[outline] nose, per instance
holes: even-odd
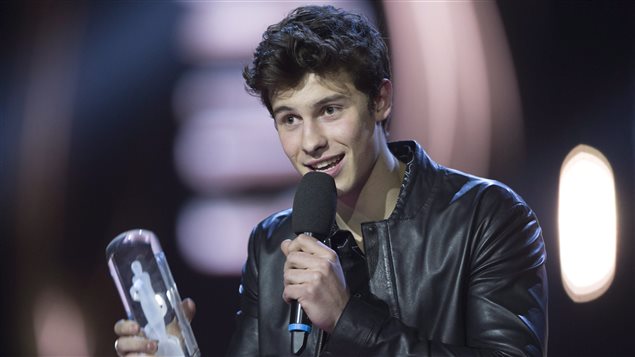
[[[303,126],[303,130],[302,145],[303,150],[307,155],[314,156],[319,156],[327,144],[327,140],[322,128],[319,123],[311,120],[306,120]]]

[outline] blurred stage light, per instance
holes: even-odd
[[[566,292],[574,302],[587,302],[597,298],[605,292],[613,281],[615,271],[617,234],[616,221],[617,223],[614,177],[611,166],[608,161],[597,149],[584,145],[579,145],[570,152],[565,159],[560,174],[558,215],[560,259],[562,279]]]
[[[239,276],[243,265],[247,257],[247,243],[253,226],[274,212],[290,207],[294,190],[287,190],[279,193],[260,197],[247,196],[211,199],[207,198],[195,198],[185,205],[179,215],[177,222],[177,242],[180,253],[195,271],[217,276]]]
[[[43,290],[37,298],[33,310],[33,323],[37,352],[39,356],[88,356],[93,355],[91,341],[93,337],[83,318],[79,305],[74,299],[58,287],[51,287]]]
[[[272,120],[249,109],[234,108],[226,110],[210,110],[195,117],[189,118],[186,124],[181,127],[175,140],[174,151],[175,166],[179,175],[184,183],[198,193],[204,194],[213,193],[233,193],[251,189],[276,189],[296,183],[299,177],[282,150]]]
[[[523,144],[520,98],[512,58],[496,3],[489,1],[384,1],[383,5],[390,34],[394,80],[394,118],[399,118],[391,123],[391,140],[415,139],[424,145],[427,152],[439,163],[482,176],[490,175],[490,160],[495,157],[499,162],[513,163]]]

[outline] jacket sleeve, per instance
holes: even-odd
[[[473,232],[469,276],[462,277],[467,280],[465,298],[465,343],[461,345],[450,345],[423,337],[428,333],[407,325],[367,299],[356,297],[350,299],[335,328],[324,351],[324,356],[482,356],[541,356],[546,354],[547,324],[547,280],[545,266],[546,255],[540,227],[534,214],[520,198],[509,192],[499,194],[506,189],[495,189],[496,193],[486,196],[479,206],[469,231]]]
[[[237,313],[236,318],[236,326],[227,352],[227,356],[255,356],[259,355],[258,316],[258,272],[256,259],[257,255],[256,250],[255,238],[259,229],[255,228],[252,232],[249,240],[248,251],[248,258],[243,268],[241,282],[239,289],[240,297],[240,309]]]

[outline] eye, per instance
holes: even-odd
[[[300,120],[297,116],[293,115],[285,115],[280,117],[277,121],[278,125],[289,127],[292,126],[299,124]]]
[[[335,106],[331,105],[327,106],[326,106],[323,111],[325,115],[331,116],[336,114],[338,112],[339,108]]]
[[[292,115],[291,115],[284,117],[284,123],[288,125],[292,125],[298,121],[297,117]]]

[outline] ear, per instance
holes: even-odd
[[[379,92],[375,100],[375,106],[374,111],[375,121],[379,123],[383,121],[388,118],[391,112],[392,108],[392,82],[388,79],[384,78],[380,86]]]

